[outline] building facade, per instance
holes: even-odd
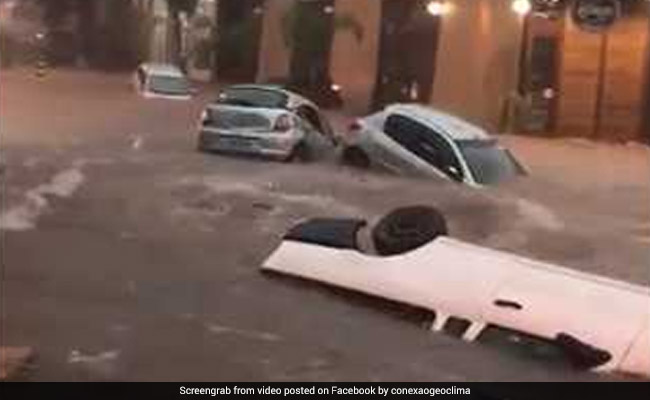
[[[458,114],[496,130],[502,120],[502,108],[512,91],[516,89],[522,20],[521,16],[510,12],[508,1],[490,0],[459,0],[447,1],[448,11],[443,15],[432,15],[427,8],[429,2],[421,0],[337,0],[331,2],[323,1],[323,14],[328,7],[333,7],[334,16],[342,21],[352,20],[362,35],[355,35],[355,30],[334,28],[329,57],[329,73],[333,82],[340,87],[346,108],[353,112],[366,112],[388,103],[400,101],[416,101],[429,104]],[[292,49],[286,44],[283,17],[301,0],[267,0],[265,4],[264,23],[257,80],[264,81],[290,76]]]
[[[610,0],[620,5],[620,13],[612,25],[595,29],[576,23],[574,3],[595,0],[538,0],[529,11],[519,8],[521,0],[268,0],[263,4],[262,23],[256,79],[261,82],[291,79],[296,49],[287,40],[287,15],[302,3],[319,5],[323,18],[333,19],[330,50],[327,55],[328,73],[332,82],[341,87],[346,109],[355,113],[365,112],[395,101],[415,101],[432,105],[464,117],[494,131],[512,130],[548,136],[571,135],[610,140],[627,140],[647,137],[648,71],[648,2],[640,0]],[[441,8],[430,7],[430,3],[441,3]]]
[[[650,2],[646,0],[210,0],[184,1],[185,9],[170,0],[99,0],[62,12],[59,7],[41,7],[40,18],[46,22],[48,13],[61,12],[64,17],[37,29],[48,30],[47,44],[55,64],[128,69],[141,60],[178,63],[195,79],[229,82],[275,82],[339,90],[346,112],[361,115],[393,102],[417,102],[431,105],[463,117],[494,132],[507,131],[547,136],[581,136],[595,139],[620,141],[650,139]],[[2,63],[6,65],[18,44],[6,42],[11,36],[31,38],[22,47],[33,46],[33,35],[22,32],[32,26],[27,0],[0,1]]]
[[[648,62],[649,24],[647,2],[629,1],[620,3],[620,15],[611,26],[597,29],[589,26],[581,26],[580,21],[570,16],[571,10],[567,10],[557,24],[555,39],[558,43],[559,52],[556,83],[557,89],[556,111],[551,115],[550,128],[555,135],[567,133],[597,139],[624,141],[647,136],[643,115],[647,109],[648,94],[647,87],[649,75]]]

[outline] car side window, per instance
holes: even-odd
[[[393,114],[388,117],[384,126],[384,132],[390,137],[406,149],[423,160],[432,165],[447,175],[454,180],[460,181],[463,179],[460,164],[450,145],[438,133],[426,126],[410,118],[401,115]]]

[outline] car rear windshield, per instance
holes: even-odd
[[[456,142],[472,174],[477,182],[481,184],[493,184],[510,179],[518,175],[523,174],[523,169],[509,151],[499,146],[495,140],[457,140]]]
[[[208,108],[209,120],[208,124],[212,127],[225,130],[263,130],[271,128],[271,121],[265,116],[252,112],[248,112],[237,110],[218,108]]]
[[[288,100],[288,96],[281,92],[272,90],[255,88],[228,88],[221,92],[217,101],[223,104],[265,108],[285,108]]]
[[[156,93],[175,95],[187,95],[190,91],[189,85],[186,79],[182,77],[159,75],[151,75],[149,79],[149,90]]]

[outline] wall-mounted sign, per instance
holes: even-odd
[[[621,12],[620,0],[574,0],[571,14],[574,22],[582,29],[590,31],[599,32],[607,29],[612,26],[619,17]]]

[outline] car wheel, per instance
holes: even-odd
[[[370,160],[366,153],[360,147],[355,146],[344,148],[342,154],[342,159],[343,163],[351,166],[359,168],[366,169],[370,167]]]
[[[437,209],[425,206],[412,206],[397,209],[384,216],[373,229],[372,234],[373,243],[378,254],[384,256],[394,255],[404,253],[419,247],[433,240],[438,236],[447,234],[447,225],[444,217]]]
[[[303,142],[299,142],[293,149],[291,153],[284,161],[291,162],[297,161],[300,162],[308,162],[311,158],[311,152],[309,146]]]

